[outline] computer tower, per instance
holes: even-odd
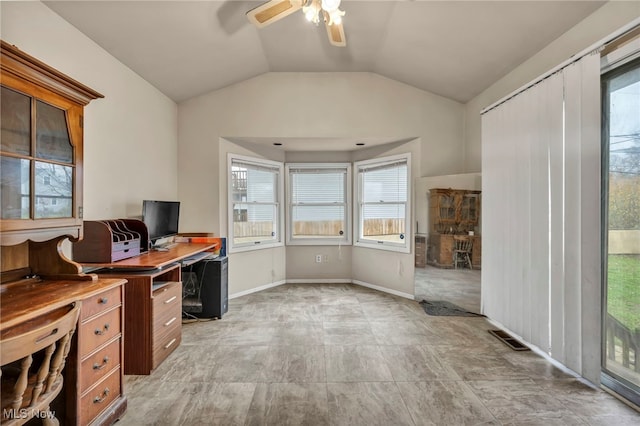
[[[228,311],[228,259],[225,255],[211,259],[205,259],[192,265],[190,270],[197,286],[197,290],[195,294],[185,295],[183,298],[183,311],[186,316],[192,316],[200,318],[222,318],[223,314]],[[186,275],[183,269],[183,280]]]

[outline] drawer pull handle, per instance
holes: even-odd
[[[178,296],[174,296],[164,302],[166,304],[168,304],[174,301],[177,297]]]
[[[168,321],[164,324],[164,326],[168,326],[172,324],[176,319],[176,317],[174,317]]]
[[[35,342],[36,344],[39,343],[49,337],[53,336],[58,333],[58,328],[54,328],[49,332],[37,338]]]
[[[107,304],[108,302],[108,298],[104,297],[103,297],[99,299],[98,303],[101,304]]]
[[[107,365],[109,360],[109,356],[105,356],[103,360],[102,364],[94,363],[93,366],[93,370],[100,370],[104,369]]]
[[[109,388],[105,388],[102,394],[102,396],[95,396],[93,399],[93,403],[95,404],[102,403],[108,396],[110,392]]]
[[[95,335],[102,335],[106,333],[109,329],[109,323],[105,324],[102,330],[98,329],[97,329],[94,331]]]
[[[164,349],[168,349],[170,347],[175,343],[176,339],[177,338],[175,338],[171,340],[168,344],[164,346]]]

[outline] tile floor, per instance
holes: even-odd
[[[640,415],[603,391],[588,387],[531,352],[514,352],[487,332],[490,325],[481,317],[430,317],[424,313],[418,303],[358,286],[343,284],[303,284],[282,286],[231,300],[229,310],[222,320],[184,324],[182,345],[150,376],[125,376],[125,391],[128,397],[128,409],[119,425],[407,425],[640,425]]]
[[[480,313],[481,277],[481,271],[476,269],[472,270],[468,269],[452,269],[438,268],[428,265],[424,268],[415,268],[415,299],[419,301],[424,299],[429,300],[446,300],[472,312]]]

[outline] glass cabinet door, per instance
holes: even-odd
[[[439,194],[440,220],[443,222],[454,222],[456,217],[455,196],[451,195]]]
[[[30,172],[31,136],[31,98],[16,91],[2,87],[1,92],[0,145],[2,153],[0,172],[1,214],[2,219],[30,219],[30,193],[31,181]]]
[[[40,256],[31,256],[30,247],[46,251],[45,246],[52,249],[54,258],[58,256],[57,244],[65,238],[81,239],[83,229],[82,210],[83,178],[83,108],[93,100],[104,96],[7,42],[0,40],[1,59],[0,76],[0,243],[4,249],[20,245],[11,256],[11,266],[19,270],[29,267],[50,269],[53,263],[39,263]],[[58,273],[69,272],[76,276],[76,267],[63,262],[57,263]]]
[[[76,169],[74,150],[70,135],[67,110],[69,105],[56,106],[8,87],[2,86],[1,121],[1,157],[0,182],[2,220],[70,219],[74,218],[74,185]]]
[[[479,208],[478,204],[479,197],[475,194],[465,194],[462,196],[461,209],[460,213],[461,215],[461,221],[464,223],[473,223],[477,222],[478,218],[478,214]]]

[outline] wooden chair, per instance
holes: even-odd
[[[454,268],[457,269],[458,267],[458,263],[462,263],[467,264],[470,269],[472,269],[471,255],[472,247],[472,241],[470,238],[461,236],[454,236],[454,247],[453,254]]]
[[[63,381],[62,373],[69,350],[71,339],[75,330],[81,303],[59,308],[18,326],[5,330],[0,337],[1,353],[0,357],[1,371],[1,396],[2,416],[0,420],[1,425],[21,425],[33,418],[40,418],[43,425],[59,425],[54,413],[50,409],[50,404],[62,389]]]

